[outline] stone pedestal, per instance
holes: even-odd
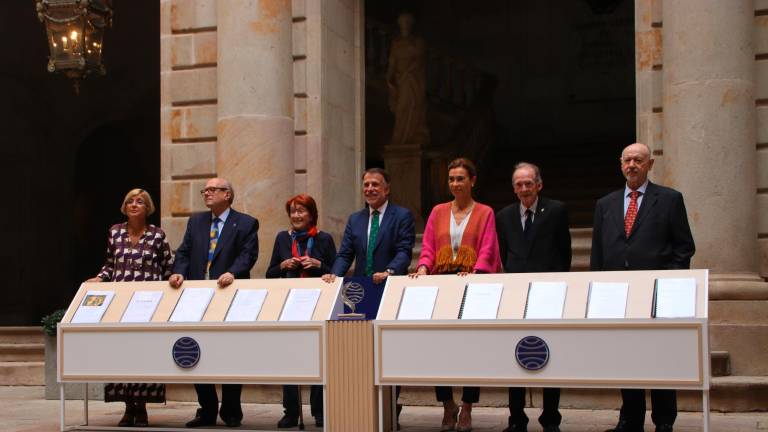
[[[415,219],[416,231],[423,233],[425,222],[422,212],[422,153],[420,148],[415,146],[387,146],[384,151],[385,167],[391,178],[391,200],[395,203],[411,210]]]

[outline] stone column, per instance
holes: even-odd
[[[696,244],[695,267],[711,269],[710,299],[768,299],[768,285],[758,275],[756,187],[755,94],[753,28],[754,0],[677,0],[663,2],[663,51],[664,177],[669,185],[681,191],[684,195]]]
[[[260,222],[259,238],[260,246],[259,258],[251,275],[263,278],[276,232],[287,227],[287,218],[283,204],[294,192],[294,149],[292,32],[291,0],[219,0],[217,4],[218,22],[218,142],[216,156],[217,174],[233,182],[236,193],[234,208],[258,218]]]

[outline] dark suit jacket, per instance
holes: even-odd
[[[520,214],[520,202],[515,203],[504,208],[496,215],[496,224],[500,250],[500,255],[505,272],[512,273],[539,272],[566,272],[570,270],[572,254],[567,210],[562,202],[539,196],[539,201],[528,238],[524,237]]]
[[[256,219],[246,214],[231,209],[218,240],[210,270],[210,279],[215,280],[223,273],[230,272],[238,279],[246,279],[250,277],[249,272],[257,260],[258,252],[258,238],[257,233],[259,224]],[[181,274],[185,279],[194,280],[201,280],[205,278],[209,244],[212,212],[197,213],[189,218],[184,238],[176,253],[173,269],[173,273]]]
[[[393,269],[395,274],[402,275],[406,274],[411,261],[413,247],[415,240],[415,225],[413,216],[409,210],[389,202],[380,225],[373,254],[373,272],[381,272],[387,269]],[[355,262],[354,276],[365,276],[368,230],[369,210],[366,208],[352,214],[348,219],[340,246],[331,272],[338,276],[343,276],[349,269],[353,261]]]
[[[689,269],[695,247],[688,221],[682,194],[676,190],[658,185],[649,182],[629,238],[626,237],[624,227],[624,189],[613,192],[598,200],[595,211],[591,256],[591,267],[592,271]]]

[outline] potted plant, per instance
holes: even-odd
[[[59,386],[57,382],[57,327],[64,315],[67,309],[58,309],[42,318],[41,322],[44,334],[45,354],[45,395],[46,399],[58,399],[60,395],[59,392]]]
[[[41,322],[44,334],[45,350],[45,399],[60,399],[59,383],[57,381],[57,326],[66,313],[66,309],[58,309],[42,318]],[[66,388],[65,393],[66,399],[83,399],[83,386],[79,385],[71,385]],[[89,384],[89,399],[96,399],[103,398],[103,386],[99,384]]]

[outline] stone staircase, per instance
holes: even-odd
[[[570,228],[571,236],[572,256],[571,271],[577,272],[580,271],[589,271],[591,247],[592,228]]]
[[[44,351],[43,334],[40,327],[0,327],[0,385],[7,386],[36,386],[44,384]]]

